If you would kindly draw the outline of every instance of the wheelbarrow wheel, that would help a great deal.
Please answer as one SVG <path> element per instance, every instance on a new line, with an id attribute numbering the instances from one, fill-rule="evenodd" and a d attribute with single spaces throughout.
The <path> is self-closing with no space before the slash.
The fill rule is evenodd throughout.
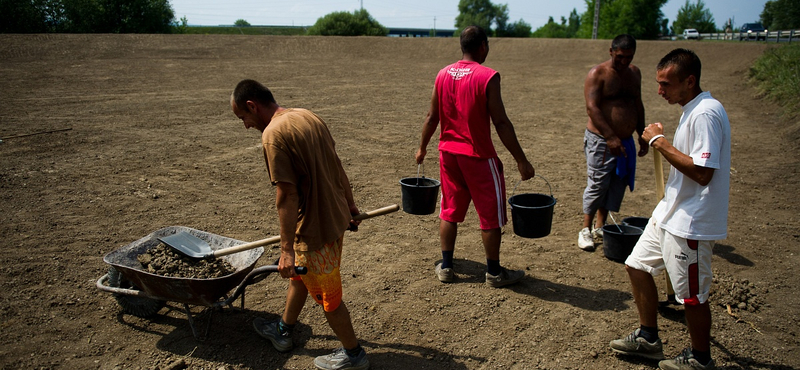
<path id="1" fill-rule="evenodd" d="M 122 308 L 124 313 L 143 318 L 147 318 L 157 314 L 159 310 L 165 306 L 166 302 L 162 300 L 158 300 L 121 294 L 113 294 L 114 298 Z M 126 279 L 120 272 L 113 267 L 109 267 L 108 272 L 108 285 L 112 287 L 138 290 L 140 289 Z"/>

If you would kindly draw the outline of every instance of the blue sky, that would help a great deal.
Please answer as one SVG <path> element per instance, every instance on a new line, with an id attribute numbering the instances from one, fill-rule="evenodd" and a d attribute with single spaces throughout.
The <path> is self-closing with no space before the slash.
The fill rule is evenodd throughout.
<path id="1" fill-rule="evenodd" d="M 433 28 L 441 29 L 454 28 L 455 18 L 458 14 L 458 0 L 294 0 L 290 1 L 254 0 L 170 0 L 177 19 L 186 16 L 190 25 L 229 25 L 242 18 L 253 25 L 272 25 L 309 26 L 314 24 L 318 18 L 335 11 L 354 11 L 362 6 L 381 24 L 388 27 Z M 573 8 L 580 14 L 586 10 L 585 0 L 492 0 L 493 4 L 508 4 L 509 20 L 515 22 L 522 19 L 535 29 L 545 24 L 551 15 L 558 22 L 561 16 L 567 17 Z M 767 0 L 704 0 L 705 7 L 710 10 L 718 27 L 722 26 L 728 18 L 732 18 L 735 26 L 750 22 L 757 22 Z M 662 11 L 672 24 L 681 6 L 685 5 L 686 0 L 668 0 Z"/>

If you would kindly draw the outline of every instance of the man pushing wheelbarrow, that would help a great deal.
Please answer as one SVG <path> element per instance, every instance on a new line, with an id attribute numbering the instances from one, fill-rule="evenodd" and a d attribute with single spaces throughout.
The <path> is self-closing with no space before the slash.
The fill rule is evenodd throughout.
<path id="1" fill-rule="evenodd" d="M 360 223 L 352 218 L 360 212 L 354 201 L 349 181 L 336 152 L 333 139 L 324 121 L 312 112 L 304 109 L 287 109 L 278 105 L 270 90 L 255 80 L 244 80 L 238 83 L 231 97 L 231 106 L 234 114 L 243 121 L 245 128 L 253 127 L 262 132 L 262 144 L 271 183 L 277 187 L 276 202 L 279 217 L 281 257 L 278 265 L 281 276 L 290 279 L 285 309 L 280 320 L 272 322 L 257 317 L 253 323 L 255 330 L 281 352 L 288 352 L 293 348 L 292 331 L 309 294 L 322 307 L 327 321 L 343 346 L 330 354 L 317 357 L 314 362 L 318 369 L 369 369 L 369 361 L 354 332 L 348 309 L 342 299 L 340 265 L 344 232 L 348 229 L 355 231 Z M 308 271 L 304 276 L 296 275 L 294 265 L 307 267 Z"/>

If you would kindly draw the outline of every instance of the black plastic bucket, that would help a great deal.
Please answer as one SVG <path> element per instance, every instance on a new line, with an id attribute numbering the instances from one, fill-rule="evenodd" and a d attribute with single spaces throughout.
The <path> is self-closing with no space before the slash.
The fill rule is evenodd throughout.
<path id="1" fill-rule="evenodd" d="M 402 189 L 402 199 L 403 211 L 410 214 L 421 215 L 425 215 L 434 213 L 436 206 L 439 190 L 441 184 L 438 180 L 422 177 L 401 178 L 400 182 Z"/>
<path id="2" fill-rule="evenodd" d="M 539 238 L 550 235 L 554 208 L 556 200 L 552 195 L 552 189 L 550 195 L 534 193 L 513 195 L 508 201 L 511 209 L 513 229 L 515 234 L 521 237 L 528 238 Z M 515 191 L 520 182 L 518 182 L 513 191 Z"/>
<path id="3" fill-rule="evenodd" d="M 649 218 L 641 217 L 627 217 L 622 219 L 622 224 L 625 225 L 636 227 L 641 229 L 645 229 L 646 226 L 649 221 Z"/>
<path id="4" fill-rule="evenodd" d="M 644 229 L 628 225 L 605 225 L 602 227 L 603 233 L 603 249 L 605 257 L 615 262 L 624 263 L 625 259 L 629 256 L 642 233 Z"/>

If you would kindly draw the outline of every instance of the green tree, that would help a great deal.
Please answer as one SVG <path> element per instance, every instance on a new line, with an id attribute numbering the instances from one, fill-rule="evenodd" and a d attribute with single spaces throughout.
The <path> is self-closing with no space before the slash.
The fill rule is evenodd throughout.
<path id="1" fill-rule="evenodd" d="M 331 13 L 319 18 L 315 24 L 308 29 L 308 35 L 340 36 L 384 36 L 388 34 L 388 29 L 372 18 L 366 10 L 360 9 L 351 13 L 344 11 Z"/>
<path id="2" fill-rule="evenodd" d="M 39 33 L 54 32 L 62 17 L 63 8 L 58 0 L 31 0 L 27 1 L 13 0 L 0 0 L 0 32 L 5 33 Z"/>
<path id="3" fill-rule="evenodd" d="M 663 17 L 660 21 L 660 32 L 661 36 L 670 36 L 672 35 L 669 24 L 669 19 Z"/>
<path id="4" fill-rule="evenodd" d="M 661 32 L 661 22 L 663 18 L 663 14 L 660 9 L 668 0 L 601 0 L 597 38 L 610 39 L 620 34 L 629 34 L 638 39 L 656 39 Z M 595 0 L 585 0 L 588 9 L 581 17 L 581 23 L 577 36 L 581 38 L 590 38 L 592 34 L 594 19 Z"/>
<path id="5" fill-rule="evenodd" d="M 53 32 L 88 33 L 103 32 L 105 33 L 110 32 L 106 27 L 104 22 L 105 14 L 105 10 L 101 2 L 95 0 L 60 0 L 64 8 L 63 22 L 59 28 Z"/>
<path id="6" fill-rule="evenodd" d="M 14 0 L 0 0 L 0 32 L 53 32 L 76 33 L 171 33 L 174 13 L 167 0 L 30 0 L 26 1 Z"/>
<path id="7" fill-rule="evenodd" d="M 567 38 L 567 30 L 566 21 L 563 16 L 561 24 L 555 22 L 552 16 L 550 16 L 547 23 L 543 26 L 534 31 L 532 37 L 541 38 Z"/>
<path id="8" fill-rule="evenodd" d="M 581 18 L 577 11 L 574 7 L 569 16 L 566 32 L 567 32 L 567 38 L 571 38 L 575 37 L 577 33 L 580 28 L 581 22 Z M 562 21 L 563 24 L 563 18 Z"/>
<path id="9" fill-rule="evenodd" d="M 506 26 L 503 30 L 499 30 L 496 32 L 498 37 L 519 37 L 517 38 L 531 37 L 532 26 L 526 22 L 522 18 L 520 20 L 511 24 Z"/>
<path id="10" fill-rule="evenodd" d="M 760 16 L 760 20 L 763 26 L 770 30 L 787 30 L 800 28 L 800 1 L 796 0 L 770 0 L 765 3 L 764 9 Z"/>
<path id="11" fill-rule="evenodd" d="M 251 25 L 250 23 L 243 19 L 239 19 L 234 22 L 234 26 L 241 27 L 250 27 Z"/>
<path id="12" fill-rule="evenodd" d="M 460 0 L 458 6 L 459 14 L 456 18 L 456 30 L 455 35 L 459 35 L 462 30 L 468 26 L 473 25 L 479 26 L 485 29 L 488 34 L 498 37 L 531 37 L 531 26 L 522 19 L 513 23 L 508 23 L 508 4 L 493 5 L 490 0 Z M 495 28 L 491 28 L 494 24 Z"/>
<path id="13" fill-rule="evenodd" d="M 178 21 L 177 21 L 172 24 L 173 32 L 179 34 L 183 34 L 187 33 L 188 29 L 188 20 L 186 16 L 183 16 L 178 23 Z"/>
<path id="14" fill-rule="evenodd" d="M 560 24 L 556 23 L 551 15 L 546 24 L 538 29 L 533 33 L 532 37 L 543 38 L 571 38 L 575 37 L 580 26 L 580 17 L 578 14 L 576 9 L 573 9 L 568 20 L 562 16 Z"/>
<path id="15" fill-rule="evenodd" d="M 458 5 L 459 15 L 457 16 L 455 25 L 457 29 L 456 34 L 460 34 L 461 30 L 469 26 L 473 25 L 481 27 L 489 33 L 491 33 L 492 25 L 498 17 L 497 13 L 499 9 L 488 0 L 460 0 Z M 500 17 L 501 20 L 508 19 L 507 13 Z M 507 11 L 507 5 L 503 5 L 499 7 Z"/>
<path id="16" fill-rule="evenodd" d="M 94 32 L 111 33 L 168 33 L 172 31 L 171 24 L 174 18 L 174 12 L 167 0 L 64 0 L 84 6 L 91 7 L 93 3 L 99 5 L 100 15 L 94 23 Z"/>
<path id="17" fill-rule="evenodd" d="M 685 29 L 692 28 L 697 29 L 699 33 L 712 33 L 717 31 L 713 16 L 709 10 L 705 8 L 705 5 L 702 0 L 697 0 L 697 3 L 691 4 L 689 0 L 686 0 L 686 3 L 679 10 L 677 14 L 676 19 L 673 23 L 673 29 L 676 34 L 681 34 Z"/>
<path id="18" fill-rule="evenodd" d="M 496 37 L 531 37 L 531 26 L 522 19 L 513 23 L 508 24 L 508 15 L 507 4 L 496 6 L 497 14 L 495 19 L 496 27 L 494 33 Z"/>

